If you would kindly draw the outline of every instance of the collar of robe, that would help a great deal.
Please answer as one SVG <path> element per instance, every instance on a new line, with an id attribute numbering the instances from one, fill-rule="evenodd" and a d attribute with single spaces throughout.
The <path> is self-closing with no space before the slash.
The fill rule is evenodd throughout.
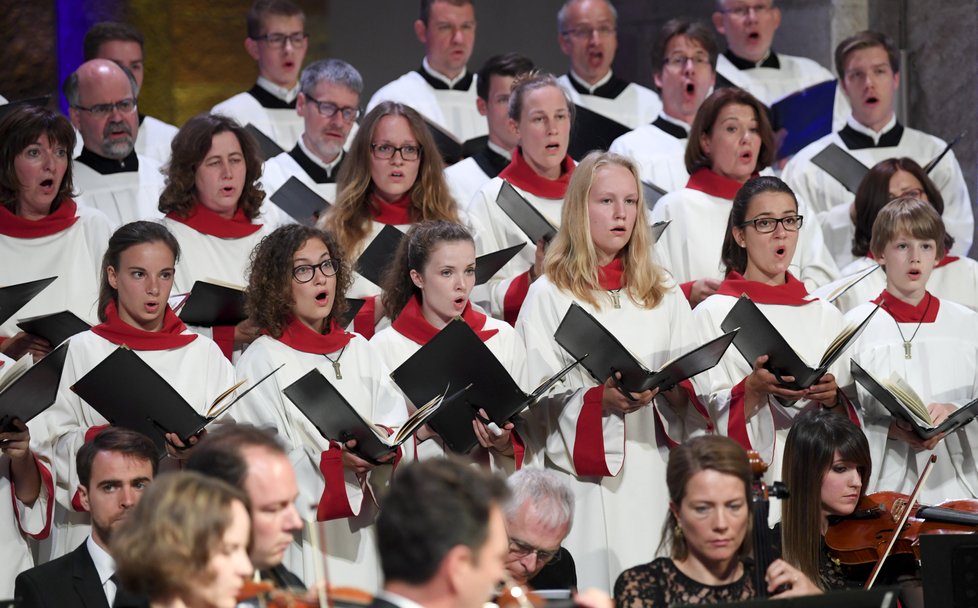
<path id="1" fill-rule="evenodd" d="M 599 87 L 595 88 L 593 92 L 581 84 L 572 74 L 568 73 L 567 79 L 578 93 L 582 95 L 591 95 L 607 99 L 615 99 L 629 86 L 629 82 L 612 74 L 610 79 Z"/>
<path id="2" fill-rule="evenodd" d="M 76 160 L 102 175 L 108 175 L 127 172 L 137 172 L 139 164 L 137 155 L 134 148 L 129 155 L 122 159 L 112 159 L 98 155 L 85 147 Z"/>
<path id="3" fill-rule="evenodd" d="M 499 175 L 509 164 L 510 160 L 493 150 L 487 145 L 482 149 L 471 157 L 478 166 L 490 179 Z"/>
<path id="4" fill-rule="evenodd" d="M 621 258 L 615 258 L 612 262 L 604 266 L 598 266 L 598 272 L 599 284 L 602 289 L 609 290 L 616 290 L 621 289 L 624 285 L 624 265 Z"/>
<path id="5" fill-rule="evenodd" d="M 318 333 L 297 318 L 293 317 L 289 321 L 278 340 L 297 351 L 313 354 L 323 354 L 335 352 L 344 348 L 353 339 L 353 334 L 346 331 L 338 325 L 334 319 L 330 319 L 327 333 Z"/>
<path id="6" fill-rule="evenodd" d="M 660 116 L 651 124 L 665 133 L 672 136 L 677 139 L 688 139 L 689 135 L 687 130 L 681 126 L 667 120 Z"/>
<path id="7" fill-rule="evenodd" d="M 513 151 L 512 158 L 508 166 L 498 175 L 515 186 L 536 196 L 547 199 L 562 199 L 565 195 L 568 184 L 575 167 L 573 159 L 567 154 L 561 164 L 561 176 L 555 180 L 548 179 L 536 173 L 523 157 L 521 148 L 517 147 Z"/>
<path id="8" fill-rule="evenodd" d="M 72 226 L 80 218 L 76 215 L 77 205 L 73 200 L 69 199 L 62 202 L 55 211 L 38 220 L 29 220 L 21 217 L 10 211 L 6 206 L 0 205 L 0 235 L 23 239 L 39 238 L 59 233 Z"/>
<path id="9" fill-rule="evenodd" d="M 259 102 L 262 107 L 270 109 L 296 109 L 296 100 L 294 99 L 290 102 L 285 101 L 277 97 L 273 94 L 256 83 L 247 93 L 251 95 L 255 100 Z"/>
<path id="10" fill-rule="evenodd" d="M 686 187 L 690 189 L 700 191 L 712 196 L 729 200 L 733 200 L 739 190 L 744 185 L 736 180 L 728 178 L 717 173 L 708 168 L 700 168 L 691 175 L 687 183 Z M 757 176 L 756 172 L 752 177 Z"/>
<path id="11" fill-rule="evenodd" d="M 727 49 L 723 54 L 735 67 L 741 70 L 746 70 L 760 67 L 780 69 L 780 62 L 776 53 L 772 49 L 768 54 L 760 63 L 754 62 L 737 56 L 731 50 Z"/>
<path id="12" fill-rule="evenodd" d="M 848 124 L 837 132 L 840 138 L 849 150 L 855 150 L 879 147 L 894 147 L 899 145 L 904 132 L 904 128 L 898 121 L 890 130 L 884 133 L 879 137 L 878 142 L 874 142 L 873 138 L 852 128 Z"/>
<path id="13" fill-rule="evenodd" d="M 197 202 L 192 207 L 188 215 L 184 217 L 172 211 L 166 214 L 167 218 L 183 224 L 201 233 L 220 238 L 231 239 L 249 236 L 261 229 L 262 225 L 252 223 L 246 216 L 243 210 L 238 206 L 232 218 L 228 219 L 221 216 Z"/>
<path id="14" fill-rule="evenodd" d="M 333 166 L 332 173 L 315 162 L 296 144 L 288 154 L 317 184 L 335 183 L 337 175 L 345 157 L 344 151 L 341 150 L 339 161 Z"/>
<path id="15" fill-rule="evenodd" d="M 389 225 L 404 225 L 412 223 L 411 218 L 412 199 L 409 192 L 392 202 L 387 202 L 375 194 L 371 194 L 370 199 L 372 220 L 379 223 Z"/>
<path id="16" fill-rule="evenodd" d="M 438 334 L 439 330 L 432 326 L 423 315 L 420 299 L 418 295 L 411 298 L 393 322 L 392 327 L 399 333 L 418 344 L 424 345 Z M 496 329 L 484 330 L 487 319 L 486 315 L 477 311 L 472 308 L 471 302 L 467 302 L 460 318 L 474 331 L 481 340 L 485 342 L 499 331 Z"/>
<path id="17" fill-rule="evenodd" d="M 940 306 L 940 300 L 927 291 L 920 302 L 915 306 L 903 301 L 885 290 L 875 299 L 871 302 L 878 304 L 892 316 L 897 323 L 932 323 L 936 320 Z"/>
<path id="18" fill-rule="evenodd" d="M 809 294 L 804 284 L 788 272 L 784 273 L 786 281 L 783 285 L 769 285 L 759 282 L 745 279 L 741 274 L 735 271 L 730 271 L 717 290 L 717 294 L 735 297 L 746 295 L 755 303 L 760 304 L 795 306 L 803 306 L 816 300 L 805 299 Z"/>
<path id="19" fill-rule="evenodd" d="M 458 81 L 451 85 L 429 73 L 423 65 L 415 71 L 434 89 L 439 90 L 449 90 L 468 91 L 472 85 L 474 74 L 468 73 Z"/>
<path id="20" fill-rule="evenodd" d="M 123 321 L 119 315 L 116 302 L 112 300 L 105 308 L 106 321 L 92 328 L 93 333 L 117 345 L 124 345 L 134 350 L 149 351 L 168 350 L 185 346 L 193 341 L 199 336 L 195 333 L 186 332 L 187 328 L 167 304 L 164 311 L 163 326 L 160 331 L 152 332 L 135 327 Z"/>

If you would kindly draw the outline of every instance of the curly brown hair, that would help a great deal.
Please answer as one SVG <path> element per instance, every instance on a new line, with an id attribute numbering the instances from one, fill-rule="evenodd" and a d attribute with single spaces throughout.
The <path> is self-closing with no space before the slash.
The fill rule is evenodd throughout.
<path id="1" fill-rule="evenodd" d="M 238 140 L 245 160 L 246 174 L 244 187 L 237 205 L 250 220 L 258 216 L 265 194 L 259 182 L 262 174 L 262 163 L 257 142 L 244 128 L 233 119 L 223 115 L 202 113 L 188 120 L 173 139 L 171 159 L 165 169 L 165 188 L 159 199 L 159 210 L 164 213 L 173 212 L 182 217 L 187 217 L 198 202 L 195 183 L 196 173 L 211 147 L 214 136 L 224 132 L 232 132 Z"/>
<path id="2" fill-rule="evenodd" d="M 252 252 L 246 306 L 250 318 L 260 327 L 276 338 L 280 337 L 292 314 L 294 303 L 291 290 L 293 261 L 294 254 L 310 239 L 318 239 L 323 242 L 332 258 L 340 260 L 340 267 L 336 275 L 336 283 L 333 305 L 326 322 L 339 319 L 348 308 L 345 295 L 352 282 L 352 270 L 335 236 L 330 232 L 302 225 L 295 224 L 280 227 L 264 238 Z"/>
<path id="3" fill-rule="evenodd" d="M 50 208 L 51 213 L 56 211 L 62 202 L 74 196 L 72 177 L 72 161 L 70 157 L 74 148 L 76 139 L 75 132 L 68 119 L 45 108 L 31 105 L 22 105 L 10 111 L 0 122 L 0 203 L 12 212 L 16 214 L 17 201 L 20 195 L 21 185 L 17 177 L 14 162 L 15 158 L 42 135 L 46 135 L 50 142 L 64 147 L 69 155 L 66 171 Z"/>

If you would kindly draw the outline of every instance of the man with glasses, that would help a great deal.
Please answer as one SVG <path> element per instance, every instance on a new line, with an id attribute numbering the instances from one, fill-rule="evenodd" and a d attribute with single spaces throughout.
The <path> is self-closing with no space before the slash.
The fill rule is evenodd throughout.
<path id="1" fill-rule="evenodd" d="M 352 65 L 337 59 L 315 61 L 302 71 L 295 112 L 303 119 L 304 130 L 293 149 L 267 160 L 261 181 L 269 198 L 291 177 L 295 177 L 331 204 L 336 202 L 336 178 L 345 157 L 344 149 L 357 125 L 356 121 L 360 113 L 359 104 L 363 85 L 361 75 Z M 265 223 L 274 227 L 294 221 L 267 198 L 262 210 Z"/>
<path id="2" fill-rule="evenodd" d="M 72 123 L 82 136 L 83 148 L 73 166 L 73 182 L 82 202 L 103 212 L 117 225 L 139 220 L 159 218 L 158 201 L 164 182 L 158 162 L 135 151 L 138 122 L 136 97 L 138 92 L 137 82 L 129 71 L 109 60 L 96 59 L 84 63 L 64 80 L 64 94 L 70 107 L 69 114 Z"/>
<path id="3" fill-rule="evenodd" d="M 305 29 L 305 16 L 302 10 L 290 0 L 256 0 L 247 14 L 247 37 L 244 43 L 246 51 L 257 63 L 259 75 L 256 84 L 249 91 L 238 94 L 214 106 L 211 112 L 221 113 L 233 118 L 243 125 L 250 124 L 273 141 L 284 150 L 292 150 L 303 130 L 303 121 L 296 112 L 299 89 L 298 79 L 307 48 L 308 38 Z"/>
<path id="4" fill-rule="evenodd" d="M 609 0 L 567 0 L 559 11 L 557 18 L 560 49 L 570 60 L 570 71 L 559 78 L 560 83 L 568 92 L 573 102 L 629 128 L 634 129 L 655 119 L 663 106 L 657 94 L 649 89 L 615 76 L 611 68 L 617 48 L 617 12 Z"/>
<path id="5" fill-rule="evenodd" d="M 639 163 L 640 178 L 663 194 L 684 188 L 689 178 L 684 159 L 689 130 L 698 109 L 713 88 L 718 50 L 713 32 L 705 24 L 675 18 L 664 25 L 652 49 L 653 80 L 661 95 L 663 110 L 653 122 L 645 124 L 615 140 L 609 150 L 630 157 Z"/>

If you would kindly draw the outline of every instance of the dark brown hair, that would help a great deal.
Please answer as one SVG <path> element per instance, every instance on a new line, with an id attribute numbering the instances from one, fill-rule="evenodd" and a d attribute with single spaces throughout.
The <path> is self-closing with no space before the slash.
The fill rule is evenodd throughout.
<path id="1" fill-rule="evenodd" d="M 119 270 L 121 254 L 131 247 L 146 243 L 161 242 L 169 248 L 174 257 L 174 265 L 180 258 L 180 247 L 176 239 L 165 226 L 157 222 L 141 220 L 126 224 L 117 229 L 110 238 L 101 265 L 98 312 L 99 320 L 103 322 L 107 320 L 105 309 L 110 301 L 118 301 L 118 291 L 111 286 L 108 280 L 108 266 Z"/>
<path id="2" fill-rule="evenodd" d="M 263 21 L 268 17 L 273 16 L 290 17 L 297 16 L 303 20 L 303 25 L 305 22 L 305 15 L 301 8 L 295 3 L 290 0 L 256 0 L 250 8 L 246 16 L 246 24 L 248 37 L 254 40 L 261 36 L 264 25 Z"/>
<path id="3" fill-rule="evenodd" d="M 897 48 L 892 39 L 885 34 L 868 30 L 859 32 L 845 39 L 836 46 L 834 57 L 836 70 L 839 80 L 844 81 L 845 77 L 845 64 L 849 54 L 864 49 L 878 47 L 882 48 L 886 51 L 890 66 L 894 74 L 899 73 L 899 57 Z"/>
<path id="4" fill-rule="evenodd" d="M 86 61 L 98 58 L 101 45 L 107 42 L 116 41 L 137 42 L 142 50 L 144 46 L 144 37 L 135 27 L 127 23 L 111 21 L 105 21 L 94 24 L 85 34 L 83 44 L 83 56 Z"/>
<path id="5" fill-rule="evenodd" d="M 726 106 L 734 104 L 747 106 L 753 109 L 756 117 L 761 144 L 754 172 L 758 172 L 771 165 L 775 159 L 776 150 L 774 135 L 765 106 L 747 91 L 734 87 L 719 89 L 706 98 L 698 110 L 693 122 L 685 154 L 685 163 L 687 171 L 691 174 L 699 169 L 712 167 L 713 161 L 703 150 L 701 139 L 704 135 L 708 137 L 712 132 L 720 113 Z"/>
<path id="6" fill-rule="evenodd" d="M 260 428 L 250 424 L 238 423 L 215 425 L 216 429 L 208 432 L 191 452 L 189 457 L 185 462 L 184 470 L 197 472 L 220 479 L 244 491 L 249 469 L 245 452 L 250 448 L 257 448 L 287 458 L 287 454 L 279 438 L 271 428 Z"/>
<path id="7" fill-rule="evenodd" d="M 75 132 L 68 119 L 46 108 L 27 104 L 22 104 L 7 113 L 0 121 L 0 202 L 10 211 L 15 213 L 22 186 L 17 178 L 14 162 L 16 157 L 30 145 L 35 143 L 41 135 L 46 135 L 53 144 L 65 147 L 67 154 L 67 168 L 51 206 L 51 212 L 56 211 L 60 204 L 74 196 L 72 177 L 72 156 L 76 140 Z"/>
<path id="8" fill-rule="evenodd" d="M 708 53 L 711 67 L 715 71 L 718 54 L 718 46 L 712 28 L 699 21 L 693 21 L 682 18 L 668 20 L 663 26 L 651 50 L 651 58 L 654 74 L 661 74 L 667 58 L 666 53 L 670 41 L 677 36 L 683 36 L 694 42 L 698 43 Z"/>
<path id="9" fill-rule="evenodd" d="M 798 207 L 797 199 L 794 193 L 786 183 L 779 178 L 771 176 L 760 176 L 748 180 L 737 192 L 732 204 L 721 251 L 721 262 L 724 267 L 724 273 L 728 274 L 733 271 L 743 274 L 746 268 L 749 255 L 747 250 L 739 245 L 733 236 L 734 228 L 739 227 L 746 221 L 746 214 L 751 201 L 759 194 L 768 193 L 781 193 L 789 195 L 794 200 L 796 211 Z"/>
<path id="10" fill-rule="evenodd" d="M 430 18 L 431 6 L 437 2 L 444 2 L 456 6 L 472 5 L 474 10 L 474 0 L 420 0 L 419 20 L 420 20 L 427 26 Z"/>
<path id="11" fill-rule="evenodd" d="M 478 72 L 476 83 L 477 96 L 483 100 L 488 101 L 491 75 L 514 77 L 534 70 L 534 64 L 532 60 L 515 52 L 510 52 L 505 54 L 495 55 L 486 60 Z"/>
<path id="12" fill-rule="evenodd" d="M 159 461 L 159 453 L 153 441 L 141 433 L 123 427 L 109 426 L 100 432 L 91 440 L 83 444 L 76 454 L 76 468 L 79 484 L 88 488 L 91 478 L 91 471 L 94 460 L 99 452 L 116 452 L 137 460 L 150 462 L 154 478 L 158 471 Z"/>

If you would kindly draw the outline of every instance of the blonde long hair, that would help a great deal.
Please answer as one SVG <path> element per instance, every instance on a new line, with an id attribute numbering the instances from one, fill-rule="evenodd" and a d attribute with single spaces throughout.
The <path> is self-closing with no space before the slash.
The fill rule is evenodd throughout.
<path id="1" fill-rule="evenodd" d="M 597 170 L 603 167 L 616 165 L 626 168 L 634 178 L 639 196 L 639 209 L 631 237 L 619 255 L 623 262 L 625 291 L 628 297 L 639 306 L 649 309 L 658 305 L 666 291 L 666 274 L 653 262 L 651 254 L 652 238 L 645 212 L 642 190 L 637 167 L 630 159 L 615 153 L 596 151 L 588 154 L 575 169 L 568 186 L 561 214 L 561 228 L 548 250 L 544 262 L 544 272 L 554 285 L 600 310 L 602 305 L 595 295 L 602 291 L 599 281 L 597 254 L 591 237 L 588 210 L 588 198 Z"/>

